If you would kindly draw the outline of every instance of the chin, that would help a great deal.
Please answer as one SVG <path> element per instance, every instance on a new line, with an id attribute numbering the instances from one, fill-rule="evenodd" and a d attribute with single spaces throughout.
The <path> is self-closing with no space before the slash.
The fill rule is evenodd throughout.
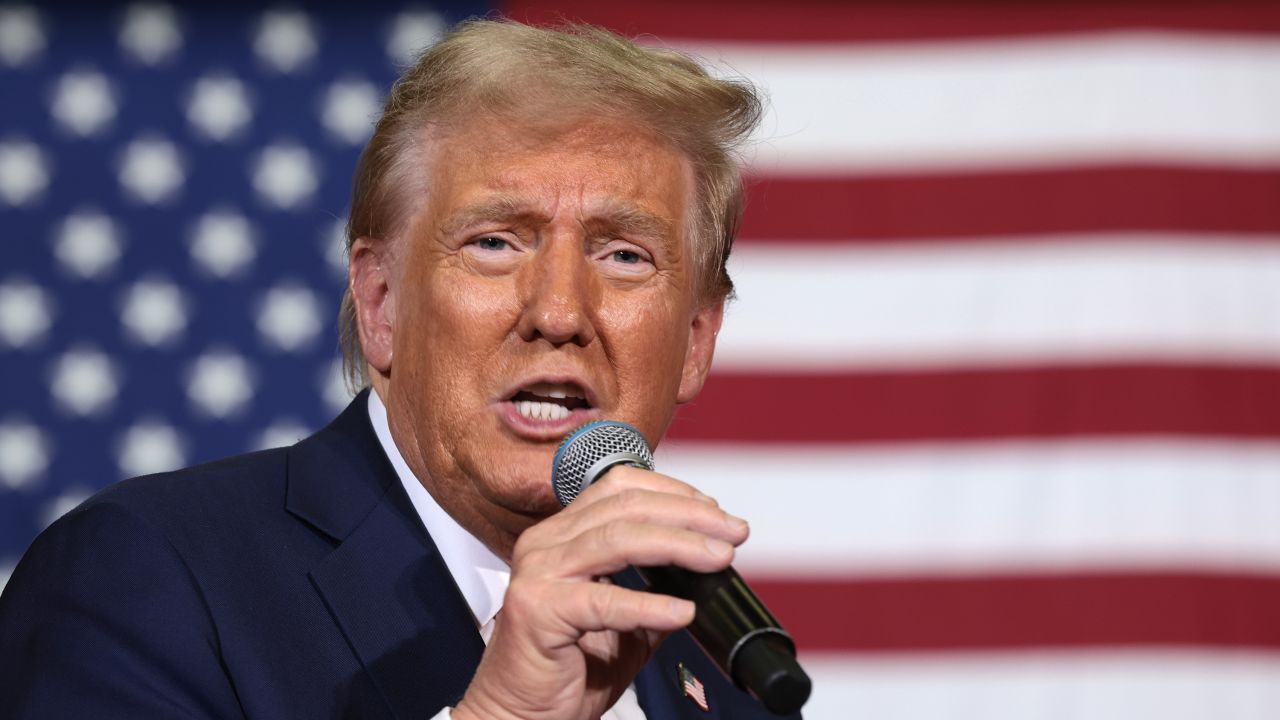
<path id="1" fill-rule="evenodd" d="M 531 448 L 519 453 L 519 457 L 490 469 L 486 479 L 481 482 L 490 501 L 512 512 L 541 518 L 551 515 L 562 509 L 553 492 L 551 481 L 551 460 L 554 455 L 554 449 Z"/>

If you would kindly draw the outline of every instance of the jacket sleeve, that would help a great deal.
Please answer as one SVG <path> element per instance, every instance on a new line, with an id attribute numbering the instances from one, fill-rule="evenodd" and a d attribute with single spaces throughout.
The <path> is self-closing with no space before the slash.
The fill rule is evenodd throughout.
<path id="1" fill-rule="evenodd" d="M 129 509 L 100 498 L 72 512 L 45 531 L 27 551 L 0 598 L 0 718 L 102 718 L 243 718 L 235 692 L 221 664 L 217 637 L 205 599 L 191 571 L 161 532 Z"/>

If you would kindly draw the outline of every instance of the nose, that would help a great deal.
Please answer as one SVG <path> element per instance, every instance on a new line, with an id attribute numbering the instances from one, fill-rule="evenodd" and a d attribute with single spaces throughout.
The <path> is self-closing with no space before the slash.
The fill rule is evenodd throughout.
<path id="1" fill-rule="evenodd" d="M 522 300 L 521 316 L 517 329 L 520 338 L 529 342 L 542 339 L 556 346 L 571 344 L 584 347 L 592 342 L 596 335 L 593 323 L 595 296 L 588 260 L 583 253 L 580 238 L 565 236 L 544 241 L 537 251 L 534 260 L 523 268 L 520 280 Z"/>

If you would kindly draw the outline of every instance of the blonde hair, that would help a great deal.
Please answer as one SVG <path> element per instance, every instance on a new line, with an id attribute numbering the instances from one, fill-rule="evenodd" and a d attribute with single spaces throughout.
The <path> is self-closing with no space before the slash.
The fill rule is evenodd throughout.
<path id="1" fill-rule="evenodd" d="M 695 174 L 696 208 L 692 232 L 694 277 L 700 303 L 731 297 L 734 287 L 725 267 L 744 202 L 738 149 L 757 125 L 763 108 L 755 89 L 746 81 L 713 78 L 697 61 L 675 51 L 644 47 L 600 28 L 579 24 L 545 30 L 505 20 L 470 20 L 459 25 L 426 52 L 395 83 L 374 132 L 357 163 L 347 232 L 347 250 L 359 237 L 386 240 L 403 233 L 427 190 L 421 156 L 426 128 L 441 125 L 472 109 L 488 112 L 520 112 L 520 122 L 575 113 L 623 119 L 656 132 L 689 157 Z M 338 315 L 346 378 L 353 389 L 368 384 L 355 306 L 349 287 Z M 528 112 L 530 107 L 544 105 L 555 112 Z"/>

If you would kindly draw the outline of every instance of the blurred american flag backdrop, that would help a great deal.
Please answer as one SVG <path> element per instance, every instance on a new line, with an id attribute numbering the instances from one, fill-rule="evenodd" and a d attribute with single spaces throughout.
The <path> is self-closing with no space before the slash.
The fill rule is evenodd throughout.
<path id="1" fill-rule="evenodd" d="M 796 637 L 817 685 L 808 718 L 936 719 L 1280 718 L 1280 2 L 1220 2 L 674 2 L 574 2 L 326 6 L 0 4 L 0 586 L 38 530 L 99 487 L 126 477 L 293 441 L 324 424 L 348 399 L 338 372 L 334 319 L 345 273 L 340 239 L 353 165 L 396 70 L 454 21 L 496 10 L 521 20 L 580 19 L 690 52 L 763 86 L 772 101 L 764 129 L 750 151 L 750 203 L 731 267 L 740 291 L 721 335 L 716 370 L 701 399 L 683 410 L 659 454 L 659 469 L 697 483 L 754 526 L 737 564 Z"/>

